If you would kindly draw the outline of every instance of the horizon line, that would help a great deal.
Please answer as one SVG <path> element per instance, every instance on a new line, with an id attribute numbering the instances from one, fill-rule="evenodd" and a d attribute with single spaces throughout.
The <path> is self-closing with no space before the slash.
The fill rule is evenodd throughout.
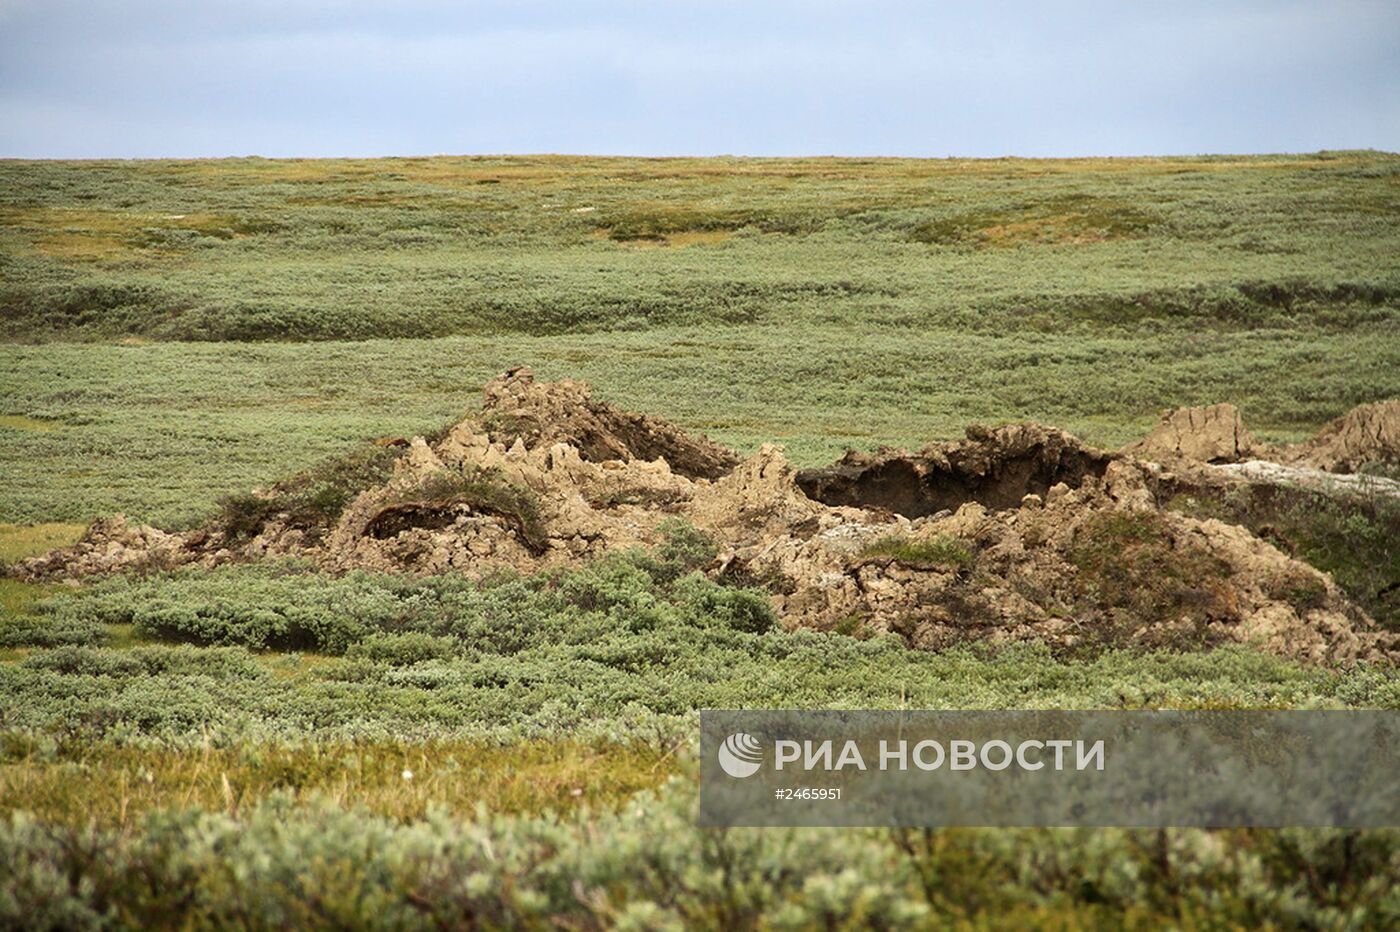
<path id="1" fill-rule="evenodd" d="M 1336 149 L 1288 150 L 1241 152 L 1152 153 L 1091 155 L 969 155 L 809 154 L 747 155 L 731 153 L 646 155 L 619 153 L 544 152 L 453 153 L 349 155 L 264 155 L 257 154 L 180 156 L 176 155 L 146 156 L 0 156 L 0 162 L 91 162 L 300 161 L 370 161 L 448 159 L 493 160 L 518 159 L 579 159 L 657 161 L 700 160 L 765 161 L 791 160 L 932 161 L 1056 161 L 1249 158 L 1366 155 L 1400 158 L 1400 152 L 1370 147 Z"/>

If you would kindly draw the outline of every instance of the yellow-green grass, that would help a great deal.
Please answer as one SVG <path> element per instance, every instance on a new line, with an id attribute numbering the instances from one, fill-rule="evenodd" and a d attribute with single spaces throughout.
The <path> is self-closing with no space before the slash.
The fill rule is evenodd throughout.
<path id="1" fill-rule="evenodd" d="M 74 543 L 84 533 L 85 525 L 68 523 L 48 523 L 32 525 L 0 523 L 0 566 Z M 21 614 L 29 612 L 37 602 L 54 591 L 58 587 L 27 582 L 0 576 L 0 609 L 9 614 Z"/>
<path id="2" fill-rule="evenodd" d="M 499 746 L 466 740 L 441 740 L 422 743 L 337 743 L 287 747 L 270 744 L 184 750 L 122 746 L 99 742 L 60 753 L 44 752 L 41 740 L 12 738 L 0 758 L 0 816 L 22 809 L 53 822 L 127 828 L 151 811 L 192 806 L 235 814 L 278 791 L 291 792 L 301 801 L 321 798 L 403 820 L 420 818 L 434 805 L 466 813 L 480 804 L 498 812 L 531 813 L 617 806 L 639 790 L 656 787 L 681 769 L 670 749 L 644 746 L 565 741 L 529 741 Z"/>
<path id="3" fill-rule="evenodd" d="M 55 430 L 59 427 L 55 422 L 21 415 L 0 415 L 0 430 L 29 431 L 45 432 Z"/>
<path id="4" fill-rule="evenodd" d="M 973 563 L 973 555 L 968 545 L 962 541 L 942 535 L 926 540 L 916 540 L 900 535 L 888 535 L 873 541 L 862 550 L 861 555 L 868 558 L 887 558 L 917 566 L 941 566 L 951 569 L 956 569 Z"/>
<path id="5" fill-rule="evenodd" d="M 24 558 L 41 554 L 49 550 L 74 543 L 86 529 L 86 525 L 66 523 L 50 523 L 31 525 L 0 523 L 0 567 Z M 57 586 L 26 582 L 0 575 L 0 614 L 25 614 L 32 610 L 36 603 L 57 590 Z M 23 650 L 0 651 L 0 661 L 14 659 L 24 654 Z"/>
<path id="6" fill-rule="evenodd" d="M 35 604 L 55 591 L 57 586 L 26 582 L 0 576 L 0 608 L 7 614 L 25 614 L 32 610 Z"/>
<path id="7" fill-rule="evenodd" d="M 28 525 L 9 523 L 0 523 L 0 564 L 12 563 L 19 560 L 42 554 L 55 548 L 71 545 L 77 541 L 86 529 L 85 525 L 73 523 L 45 523 Z"/>

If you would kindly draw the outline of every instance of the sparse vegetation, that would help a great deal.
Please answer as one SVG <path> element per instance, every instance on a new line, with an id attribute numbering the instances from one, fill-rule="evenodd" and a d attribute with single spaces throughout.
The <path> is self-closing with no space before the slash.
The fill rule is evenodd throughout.
<path id="1" fill-rule="evenodd" d="M 1191 650 L 1212 646 L 1206 622 L 1231 619 L 1234 609 L 1218 582 L 1230 574 L 1229 564 L 1199 548 L 1176 547 L 1162 517 L 1157 513 L 1108 510 L 1093 517 L 1080 530 L 1067 556 L 1079 571 L 1087 606 L 1098 616 L 1085 626 L 1088 636 L 1085 649 L 1127 645 L 1130 636 L 1155 646 Z"/>
<path id="2" fill-rule="evenodd" d="M 915 566 L 937 566 L 955 570 L 971 565 L 974 559 L 973 551 L 962 541 L 944 536 L 939 536 L 923 540 L 918 540 L 897 536 L 886 536 L 873 541 L 862 549 L 862 556 L 869 558 L 887 558 Z"/>
<path id="3" fill-rule="evenodd" d="M 1300 488 L 1239 489 L 1212 495 L 1179 496 L 1171 505 L 1184 513 L 1217 518 L 1245 526 L 1288 553 L 1330 574 L 1349 597 L 1368 611 L 1378 622 L 1392 630 L 1400 630 L 1400 500 L 1382 495 L 1330 495 Z M 1305 601 L 1317 598 L 1316 584 L 1284 580 L 1279 584 L 1293 588 L 1292 596 Z"/>

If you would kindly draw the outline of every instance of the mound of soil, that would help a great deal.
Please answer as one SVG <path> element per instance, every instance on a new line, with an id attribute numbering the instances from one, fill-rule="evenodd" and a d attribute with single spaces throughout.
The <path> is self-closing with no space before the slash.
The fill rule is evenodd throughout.
<path id="1" fill-rule="evenodd" d="M 1176 408 L 1165 412 L 1159 422 L 1145 438 L 1127 447 L 1125 452 L 1144 458 L 1164 462 L 1187 460 L 1208 463 L 1232 463 L 1251 458 L 1260 452 L 1260 445 L 1245 427 L 1238 408 L 1231 404 L 1218 404 L 1209 406 Z"/>
<path id="2" fill-rule="evenodd" d="M 1400 466 L 1400 400 L 1389 400 L 1360 406 L 1324 426 L 1314 439 L 1288 448 L 1280 457 L 1281 461 L 1341 473 L 1353 473 L 1371 465 Z"/>
<path id="3" fill-rule="evenodd" d="M 1204 464 L 1231 464 L 1255 461 L 1342 474 L 1357 473 L 1368 467 L 1400 467 L 1400 399 L 1360 405 L 1324 426 L 1313 439 L 1276 450 L 1258 442 L 1245 427 L 1238 409 L 1229 404 L 1179 408 L 1166 412 L 1148 436 L 1124 448 L 1123 453 L 1139 458 L 1177 465 Z M 1258 475 L 1286 476 L 1286 472 L 1256 468 Z"/>
<path id="4" fill-rule="evenodd" d="M 1328 663 L 1400 655 L 1397 637 L 1382 631 L 1325 576 L 1238 526 L 1180 515 L 1162 507 L 1184 480 L 1150 461 L 1096 449 L 1061 431 L 1033 424 L 969 428 L 966 440 L 931 445 L 917 452 L 850 453 L 827 469 L 796 471 L 777 446 L 765 445 L 747 459 L 661 420 L 596 402 L 583 382 L 536 383 L 527 371 L 515 370 L 486 386 L 483 409 L 435 437 L 396 447 L 391 472 L 347 473 L 376 476 L 321 526 L 309 526 L 306 509 L 266 514 L 235 532 L 227 521 L 184 536 L 100 521 L 78 545 L 19 565 L 20 576 L 50 578 L 187 563 L 213 564 L 288 554 L 313 560 L 330 573 L 356 570 L 487 575 L 505 566 L 527 572 L 586 560 L 616 549 L 661 544 L 669 524 L 679 517 L 710 537 L 719 554 L 707 572 L 723 581 L 766 587 L 787 626 L 865 635 L 894 632 L 912 647 L 937 647 L 968 640 L 1043 640 L 1065 651 L 1141 646 L 1193 649 L 1244 641 L 1287 656 Z M 1234 412 L 1222 411 L 1207 422 L 1229 428 L 1234 452 L 1251 448 Z"/>
<path id="5" fill-rule="evenodd" d="M 78 578 L 120 572 L 148 573 L 172 569 L 199 559 L 202 554 L 197 534 L 185 535 L 169 533 L 148 525 L 132 526 L 122 514 L 96 519 L 77 543 L 23 561 L 13 568 L 12 574 L 22 579 L 37 581 Z"/>
<path id="6" fill-rule="evenodd" d="M 530 449 L 562 442 L 576 448 L 583 459 L 592 462 L 664 459 L 674 472 L 690 478 L 719 478 L 738 464 L 738 454 L 705 438 L 689 436 L 665 420 L 648 415 L 621 410 L 607 403 L 593 400 L 588 384 L 570 380 L 538 384 L 529 369 L 516 367 L 484 387 L 484 422 L 493 437 L 509 446 L 517 437 Z"/>

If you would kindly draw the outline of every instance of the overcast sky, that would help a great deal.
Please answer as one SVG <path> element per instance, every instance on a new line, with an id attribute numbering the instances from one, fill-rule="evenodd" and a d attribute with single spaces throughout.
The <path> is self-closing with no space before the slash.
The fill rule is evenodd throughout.
<path id="1" fill-rule="evenodd" d="M 522 0 L 361 2 L 352 0 L 0 0 L 0 157 L 304 156 L 493 153 L 994 156 L 1291 152 L 1343 147 L 1400 150 L 1400 4 L 1394 0 L 1206 0 L 1025 3 L 741 0 Z"/>

